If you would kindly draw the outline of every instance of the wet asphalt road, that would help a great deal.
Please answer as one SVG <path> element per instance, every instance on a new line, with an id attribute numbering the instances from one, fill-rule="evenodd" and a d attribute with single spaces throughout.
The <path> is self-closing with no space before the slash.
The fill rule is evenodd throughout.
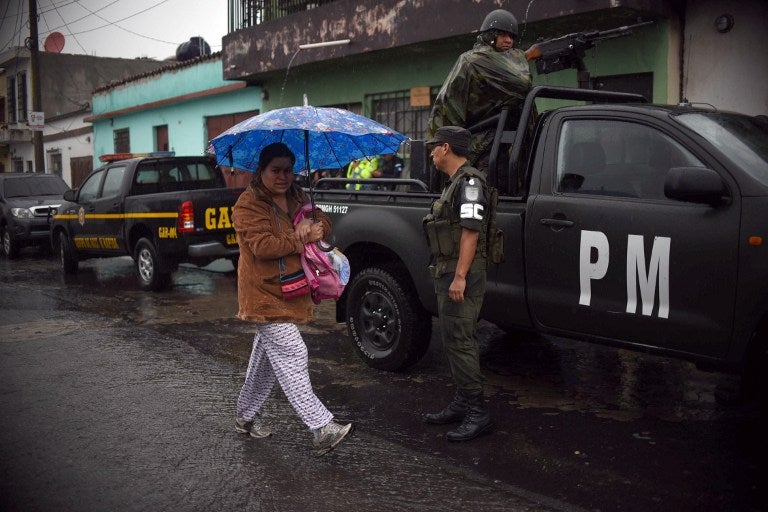
<path id="1" fill-rule="evenodd" d="M 279 392 L 274 393 L 265 411 L 275 436 L 260 441 L 233 433 L 234 402 L 244 375 L 252 333 L 250 326 L 231 318 L 236 308 L 235 274 L 220 264 L 205 270 L 183 268 L 174 276 L 175 288 L 162 294 L 139 291 L 128 258 L 82 262 L 79 276 L 64 279 L 55 260 L 27 249 L 17 261 L 0 260 L 0 510 L 113 510 L 396 511 L 403 510 L 566 511 L 767 510 L 765 420 L 757 403 L 719 404 L 714 393 L 736 387 L 732 376 L 700 372 L 688 363 L 615 349 L 521 335 L 509 336 L 487 323 L 481 329 L 490 408 L 497 427 L 492 434 L 466 444 L 447 444 L 443 428 L 421 424 L 420 413 L 442 406 L 453 394 L 436 335 L 425 358 L 408 373 L 394 374 L 368 369 L 349 347 L 344 326 L 332 322 L 332 303 L 320 305 L 314 322 L 302 330 L 311 354 L 311 375 L 317 394 L 338 417 L 356 422 L 354 437 L 326 457 L 313 456 L 309 435 Z"/>

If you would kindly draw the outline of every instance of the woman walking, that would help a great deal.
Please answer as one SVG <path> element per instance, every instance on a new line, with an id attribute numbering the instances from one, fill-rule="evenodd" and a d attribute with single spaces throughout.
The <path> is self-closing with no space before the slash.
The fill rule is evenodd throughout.
<path id="1" fill-rule="evenodd" d="M 317 222 L 303 220 L 294 228 L 292 221 L 293 215 L 308 200 L 303 191 L 294 181 L 295 156 L 284 143 L 274 143 L 265 147 L 260 154 L 257 170 L 248 188 L 243 192 L 234 206 L 233 219 L 240 250 L 238 269 L 238 318 L 254 323 L 256 329 L 246 377 L 237 402 L 236 431 L 257 438 L 267 437 L 272 433 L 262 422 L 259 412 L 277 381 L 299 417 L 313 433 L 313 443 L 319 454 L 324 454 L 336 447 L 351 432 L 352 424 L 340 425 L 313 392 L 308 371 L 308 351 L 297 326 L 308 322 L 312 319 L 313 305 L 301 268 L 300 256 L 305 244 L 322 240 L 331 230 L 331 221 L 319 210 L 315 211 Z"/>

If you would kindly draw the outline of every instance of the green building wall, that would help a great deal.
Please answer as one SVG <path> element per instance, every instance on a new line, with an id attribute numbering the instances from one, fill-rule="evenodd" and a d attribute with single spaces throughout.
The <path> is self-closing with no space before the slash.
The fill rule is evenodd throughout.
<path id="1" fill-rule="evenodd" d="M 299 67 L 266 78 L 262 86 L 269 91 L 269 100 L 264 102 L 264 110 L 303 104 L 303 95 L 307 94 L 309 104 L 319 106 L 352 103 L 363 103 L 363 115 L 370 115 L 370 106 L 365 103 L 365 95 L 404 90 L 419 86 L 441 86 L 459 54 L 471 48 L 475 41 L 475 34 L 391 51 L 374 52 L 331 62 L 316 63 Z M 646 28 L 631 36 L 604 41 L 586 53 L 585 63 L 592 76 L 604 76 L 652 72 L 653 76 L 653 102 L 664 103 L 677 100 L 668 98 L 668 29 L 666 21 Z M 534 85 L 577 86 L 576 70 L 566 70 L 546 75 L 537 75 L 533 63 L 531 67 Z M 520 47 L 526 49 L 532 43 L 523 41 Z"/>

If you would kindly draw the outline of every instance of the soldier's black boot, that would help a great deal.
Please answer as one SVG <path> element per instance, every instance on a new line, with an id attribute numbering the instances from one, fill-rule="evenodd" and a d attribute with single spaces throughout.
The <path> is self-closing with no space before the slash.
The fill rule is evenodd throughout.
<path id="1" fill-rule="evenodd" d="M 447 440 L 455 442 L 468 441 L 491 431 L 493 425 L 483 399 L 482 391 L 478 391 L 467 395 L 468 407 L 468 411 L 463 421 L 459 427 L 454 430 L 447 433 Z"/>
<path id="2" fill-rule="evenodd" d="M 467 399 L 464 395 L 458 388 L 451 403 L 442 410 L 436 413 L 428 413 L 423 416 L 424 422 L 432 424 L 448 424 L 462 421 L 466 416 L 468 409 L 468 404 Z"/>

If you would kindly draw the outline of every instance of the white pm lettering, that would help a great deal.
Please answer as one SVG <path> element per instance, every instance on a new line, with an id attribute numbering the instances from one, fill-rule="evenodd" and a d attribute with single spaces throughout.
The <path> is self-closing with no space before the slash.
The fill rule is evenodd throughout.
<path id="1" fill-rule="evenodd" d="M 580 293 L 579 304 L 589 306 L 591 301 L 591 280 L 594 279 L 598 280 L 603 278 L 607 272 L 609 260 L 609 244 L 606 235 L 602 232 L 582 230 L 581 235 L 579 263 L 580 269 Z M 592 248 L 597 250 L 597 260 L 593 263 L 591 260 Z"/>
<path id="2" fill-rule="evenodd" d="M 484 209 L 482 205 L 478 204 L 462 204 L 460 211 L 460 218 L 464 219 L 468 218 L 471 219 L 482 220 L 482 213 Z"/>
<path id="3" fill-rule="evenodd" d="M 655 300 L 657 279 L 658 277 L 659 300 L 658 317 L 667 319 L 669 315 L 669 259 L 671 238 L 667 237 L 654 237 L 652 250 L 647 274 L 646 272 L 644 242 L 643 237 L 639 235 L 628 235 L 626 276 L 627 280 L 627 300 L 626 313 L 635 313 L 637 309 L 637 293 L 636 288 L 639 281 L 642 303 L 642 314 L 646 316 L 652 315 Z"/>
<path id="4" fill-rule="evenodd" d="M 654 237 L 650 260 L 646 270 L 644 239 L 642 235 L 628 235 L 627 246 L 626 279 L 627 298 L 626 313 L 637 313 L 637 287 L 639 282 L 642 305 L 641 313 L 645 316 L 651 316 L 655 305 L 656 290 L 658 285 L 659 306 L 658 313 L 659 318 L 669 318 L 669 266 L 671 239 L 667 237 Z M 610 253 L 608 239 L 603 232 L 582 230 L 581 234 L 579 264 L 580 268 L 580 291 L 579 304 L 589 306 L 591 301 L 591 281 L 604 278 L 608 269 Z M 596 261 L 592 261 L 593 248 L 597 254 Z"/>

